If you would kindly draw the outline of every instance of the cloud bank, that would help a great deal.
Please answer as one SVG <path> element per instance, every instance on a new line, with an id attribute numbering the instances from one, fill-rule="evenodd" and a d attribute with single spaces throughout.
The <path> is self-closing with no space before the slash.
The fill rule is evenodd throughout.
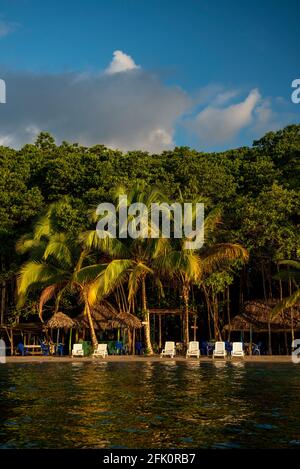
<path id="1" fill-rule="evenodd" d="M 67 73 L 42 75 L 33 73 L 10 72 L 4 73 L 7 89 L 7 103 L 0 106 L 0 144 L 13 146 L 17 148 L 26 143 L 33 142 L 40 131 L 49 131 L 60 142 L 64 140 L 89 145 L 101 143 L 110 147 L 125 150 L 141 149 L 152 152 L 160 152 L 175 146 L 175 133 L 178 127 L 192 132 L 202 148 L 230 142 L 246 128 L 255 132 L 263 131 L 276 121 L 270 100 L 263 99 L 257 88 L 252 90 L 242 100 L 239 90 L 223 89 L 215 85 L 205 87 L 192 99 L 182 88 L 164 84 L 159 77 L 143 69 L 134 62 L 133 58 L 119 50 L 114 52 L 112 61 L 102 73 L 86 74 Z"/>

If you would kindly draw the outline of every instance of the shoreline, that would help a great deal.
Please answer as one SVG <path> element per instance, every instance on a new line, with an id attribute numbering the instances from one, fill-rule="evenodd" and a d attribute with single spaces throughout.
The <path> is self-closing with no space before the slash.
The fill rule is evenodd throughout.
<path id="1" fill-rule="evenodd" d="M 30 364 L 35 363 L 81 363 L 79 362 L 88 363 L 114 363 L 126 363 L 130 362 L 135 363 L 146 363 L 159 362 L 157 363 L 172 362 L 190 363 L 203 362 L 209 363 L 220 362 L 231 362 L 236 363 L 240 362 L 251 363 L 292 363 L 291 355 L 277 355 L 247 356 L 243 358 L 226 358 L 224 359 L 220 358 L 212 359 L 211 357 L 189 358 L 187 359 L 182 356 L 171 358 L 165 357 L 161 358 L 158 355 L 148 356 L 124 355 L 120 356 L 116 355 L 112 355 L 105 358 L 82 357 L 58 356 L 10 356 L 6 357 L 6 363 L 26 363 Z"/>

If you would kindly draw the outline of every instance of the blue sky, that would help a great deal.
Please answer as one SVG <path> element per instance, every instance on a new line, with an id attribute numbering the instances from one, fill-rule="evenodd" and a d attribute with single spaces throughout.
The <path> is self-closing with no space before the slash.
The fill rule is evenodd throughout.
<path id="1" fill-rule="evenodd" d="M 300 106 L 291 102 L 291 81 L 300 77 L 299 49 L 300 31 L 299 23 L 300 3 L 296 1 L 256 0 L 249 1 L 219 0 L 62 0 L 0 0 L 0 77 L 5 79 L 7 86 L 7 104 L 0 107 L 0 142 L 17 146 L 33 138 L 37 130 L 49 130 L 59 139 L 79 140 L 87 144 L 99 142 L 126 149 L 144 146 L 148 151 L 160 151 L 176 145 L 186 145 L 207 150 L 217 150 L 248 144 L 268 130 L 299 122 Z M 121 51 L 115 55 L 114 68 L 109 68 L 115 51 Z M 55 87 L 60 89 L 56 102 Z M 82 113 L 81 121 L 73 116 Z M 81 77 L 80 87 L 76 77 Z"/>

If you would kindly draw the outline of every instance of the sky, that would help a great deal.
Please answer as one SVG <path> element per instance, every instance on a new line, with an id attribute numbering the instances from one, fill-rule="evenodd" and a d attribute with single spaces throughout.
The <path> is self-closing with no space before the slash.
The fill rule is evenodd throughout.
<path id="1" fill-rule="evenodd" d="M 59 143 L 63 140 L 89 145 L 100 143 L 123 150 L 142 149 L 151 152 L 158 152 L 182 145 L 205 151 L 218 151 L 250 144 L 265 133 L 300 121 L 300 105 L 291 101 L 292 81 L 300 77 L 300 2 L 295 0 L 59 0 L 0 0 L 0 78 L 6 82 L 6 104 L 0 104 L 0 144 L 18 148 L 24 144 L 33 142 L 40 131 L 49 131 Z"/>

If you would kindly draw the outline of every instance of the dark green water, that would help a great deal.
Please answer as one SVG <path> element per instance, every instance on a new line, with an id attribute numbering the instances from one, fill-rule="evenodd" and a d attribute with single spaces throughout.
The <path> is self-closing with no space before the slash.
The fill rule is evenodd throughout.
<path id="1" fill-rule="evenodd" d="M 0 365 L 0 448 L 111 448 L 115 447 L 130 448 L 171 448 L 190 447 L 213 448 L 249 448 L 300 447 L 300 366 L 291 364 L 225 363 L 200 363 L 196 362 L 182 363 L 169 362 L 157 363 L 92 363 L 14 364 Z"/>

